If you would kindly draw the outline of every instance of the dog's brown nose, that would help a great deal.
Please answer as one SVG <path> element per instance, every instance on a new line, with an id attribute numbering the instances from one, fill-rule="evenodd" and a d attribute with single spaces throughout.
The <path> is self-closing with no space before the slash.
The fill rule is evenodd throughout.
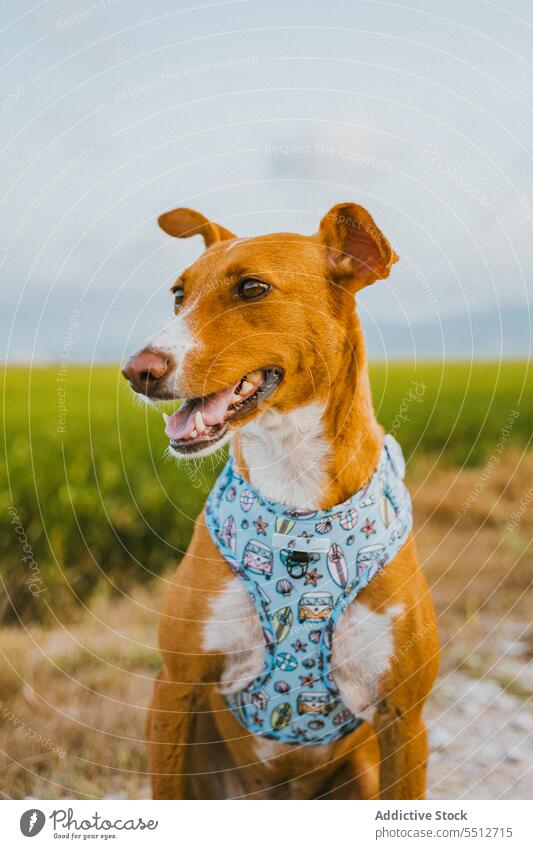
<path id="1" fill-rule="evenodd" d="M 145 348 L 132 356 L 126 365 L 122 370 L 124 377 L 128 380 L 135 391 L 148 395 L 152 394 L 164 376 L 171 370 L 173 363 L 170 355 L 149 348 Z"/>

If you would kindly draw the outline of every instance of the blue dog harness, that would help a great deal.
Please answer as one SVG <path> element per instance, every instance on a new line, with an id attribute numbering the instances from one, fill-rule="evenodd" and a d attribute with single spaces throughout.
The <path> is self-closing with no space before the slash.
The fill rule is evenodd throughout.
<path id="1" fill-rule="evenodd" d="M 412 527 L 411 498 L 403 482 L 405 466 L 401 450 L 395 439 L 387 434 L 377 468 L 369 483 L 340 506 L 324 511 L 302 511 L 268 500 L 236 473 L 231 456 L 207 499 L 206 522 L 211 536 L 234 572 L 245 582 L 263 626 L 265 648 L 264 671 L 241 691 L 227 696 L 228 704 L 241 724 L 250 731 L 281 743 L 328 744 L 357 728 L 363 720 L 354 716 L 340 697 L 331 668 L 331 649 L 334 630 L 346 606 L 401 549 Z"/>

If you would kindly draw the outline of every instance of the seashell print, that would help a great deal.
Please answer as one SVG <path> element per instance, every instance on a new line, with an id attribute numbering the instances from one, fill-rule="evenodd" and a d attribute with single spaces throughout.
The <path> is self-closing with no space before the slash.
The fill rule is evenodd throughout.
<path id="1" fill-rule="evenodd" d="M 277 692 L 282 693 L 286 693 L 290 691 L 290 688 L 289 683 L 283 680 L 280 680 L 275 683 L 274 688 Z"/>
<path id="2" fill-rule="evenodd" d="M 294 589 L 294 586 L 290 580 L 286 579 L 279 579 L 276 584 L 276 588 L 277 592 L 284 596 L 290 596 Z"/>
<path id="3" fill-rule="evenodd" d="M 294 520 L 290 519 L 281 516 L 276 518 L 275 525 L 275 529 L 277 533 L 283 534 L 287 534 L 291 531 L 295 524 Z"/>
<path id="4" fill-rule="evenodd" d="M 332 521 L 328 518 L 324 519 L 318 521 L 315 525 L 315 529 L 317 533 L 322 534 L 330 533 L 332 529 Z"/>

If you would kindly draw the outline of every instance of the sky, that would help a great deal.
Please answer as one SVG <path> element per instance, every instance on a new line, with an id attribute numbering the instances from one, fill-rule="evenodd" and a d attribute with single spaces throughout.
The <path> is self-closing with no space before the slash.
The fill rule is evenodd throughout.
<path id="1" fill-rule="evenodd" d="M 366 206 L 401 257 L 388 281 L 379 281 L 359 295 L 358 304 L 373 359 L 495 359 L 528 356 L 530 349 L 530 305 L 533 264 L 533 6 L 523 0 L 434 0 L 402 3 L 355 0 L 319 2 L 232 0 L 228 2 L 107 0 L 7 1 L 0 26 L 1 72 L 0 336 L 4 355 L 10 362 L 121 361 L 171 314 L 170 284 L 201 251 L 201 240 L 172 240 L 155 225 L 159 212 L 178 206 L 192 206 L 242 237 L 275 231 L 315 232 L 322 215 L 337 202 L 352 201 Z"/>

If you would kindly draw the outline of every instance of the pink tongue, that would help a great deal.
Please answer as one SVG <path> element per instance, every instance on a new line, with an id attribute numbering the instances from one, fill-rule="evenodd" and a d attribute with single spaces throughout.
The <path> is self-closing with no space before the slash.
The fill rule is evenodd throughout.
<path id="1" fill-rule="evenodd" d="M 201 400 L 187 401 L 169 418 L 165 428 L 166 435 L 173 440 L 181 440 L 190 438 L 192 433 L 196 428 L 195 416 L 198 411 L 202 412 L 204 423 L 208 426 L 223 424 L 228 409 L 234 397 L 235 387 L 230 387 Z"/>

